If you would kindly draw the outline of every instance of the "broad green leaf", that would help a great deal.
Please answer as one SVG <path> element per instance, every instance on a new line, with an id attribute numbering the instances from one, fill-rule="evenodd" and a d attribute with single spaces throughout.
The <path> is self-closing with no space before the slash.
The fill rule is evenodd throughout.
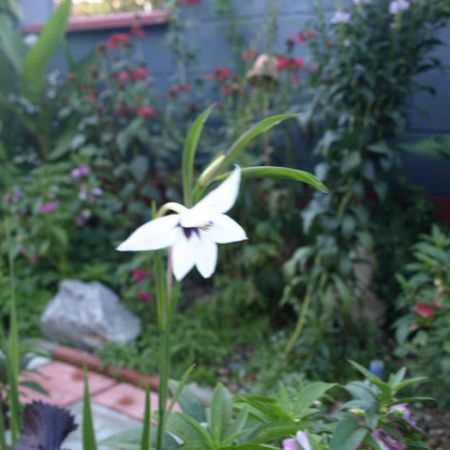
<path id="1" fill-rule="evenodd" d="M 270 166 L 262 166 L 258 167 L 247 167 L 242 169 L 241 172 L 244 177 L 251 178 L 272 178 L 285 179 L 293 181 L 297 181 L 306 183 L 323 192 L 328 192 L 327 187 L 315 176 L 308 172 L 290 168 Z M 220 176 L 215 180 L 221 181 L 227 178 L 231 172 L 229 172 Z"/>
<path id="2" fill-rule="evenodd" d="M 106 446 L 114 448 L 119 448 L 125 450 L 141 450 L 141 445 L 140 445 L 142 433 L 142 428 L 138 428 L 119 433 L 115 435 L 101 441 L 100 444 Z"/>
<path id="3" fill-rule="evenodd" d="M 216 442 L 220 442 L 225 437 L 231 422 L 233 403 L 232 397 L 230 393 L 222 384 L 218 384 L 214 392 L 211 408 L 211 434 Z"/>
<path id="4" fill-rule="evenodd" d="M 196 152 L 198 145 L 198 143 L 202 133 L 203 127 L 205 123 L 212 111 L 215 105 L 211 105 L 198 117 L 190 128 L 186 140 L 183 152 L 182 165 L 183 187 L 184 203 L 186 207 L 192 207 L 194 165 Z"/>
<path id="5" fill-rule="evenodd" d="M 268 423 L 261 426 L 251 435 L 251 441 L 257 443 L 263 444 L 269 441 L 277 440 L 281 440 L 287 436 L 292 435 L 299 431 L 301 425 L 297 422 L 280 422 L 275 421 Z"/>
<path id="6" fill-rule="evenodd" d="M 356 450 L 364 439 L 368 431 L 360 426 L 357 422 L 352 419 L 348 419 L 338 423 L 333 434 L 330 444 L 330 450 Z"/>
<path id="7" fill-rule="evenodd" d="M 450 137 L 445 135 L 435 135 L 414 143 L 400 145 L 400 149 L 406 152 L 413 153 L 425 156 L 436 158 L 442 158 L 446 159 L 450 158 Z"/>
<path id="8" fill-rule="evenodd" d="M 299 394 L 296 398 L 295 413 L 298 419 L 301 419 L 307 415 L 308 415 L 311 410 L 313 403 L 320 399 L 325 393 L 337 385 L 335 384 L 320 382 L 315 382 L 308 385 L 301 390 Z"/>
<path id="9" fill-rule="evenodd" d="M 191 417 L 181 413 L 172 413 L 167 420 L 166 429 L 168 432 L 178 437 L 185 443 L 197 442 L 196 443 L 201 443 L 203 450 L 214 449 L 215 447 L 209 434 L 201 424 Z"/>
<path id="10" fill-rule="evenodd" d="M 64 0 L 49 21 L 41 33 L 38 41 L 26 54 L 23 66 L 21 79 L 22 85 L 21 90 L 23 95 L 32 100 L 37 100 L 40 96 L 45 88 L 46 76 L 49 65 L 61 43 L 65 33 L 70 14 L 72 4 L 71 0 Z"/>
<path id="11" fill-rule="evenodd" d="M 83 410 L 82 435 L 83 439 L 83 448 L 91 450 L 97 450 L 97 444 L 95 434 L 92 412 L 90 391 L 89 393 L 88 373 L 84 369 L 84 387 Z"/>
<path id="12" fill-rule="evenodd" d="M 278 450 L 278 447 L 276 447 L 265 445 L 260 444 L 248 443 L 249 444 L 244 444 L 236 445 L 232 446 L 220 447 L 220 450 Z"/>

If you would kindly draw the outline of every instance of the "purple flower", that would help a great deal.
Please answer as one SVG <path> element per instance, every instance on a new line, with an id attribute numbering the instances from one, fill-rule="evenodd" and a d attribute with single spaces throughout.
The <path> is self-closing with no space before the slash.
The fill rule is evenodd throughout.
<path id="1" fill-rule="evenodd" d="M 94 195 L 94 196 L 99 197 L 103 195 L 103 190 L 101 188 L 97 187 L 92 190 L 92 191 Z"/>
<path id="2" fill-rule="evenodd" d="M 41 205 L 40 209 L 39 207 L 39 212 L 43 214 L 51 214 L 56 211 L 59 207 L 59 203 L 56 201 L 50 201 Z"/>
<path id="3" fill-rule="evenodd" d="M 381 450 L 406 450 L 406 445 L 383 429 L 379 429 L 372 432 L 372 437 L 376 442 L 379 446 Z"/>
<path id="4" fill-rule="evenodd" d="M 71 175 L 74 179 L 78 179 L 89 175 L 90 173 L 90 167 L 86 165 L 82 165 L 76 168 L 75 168 L 71 171 Z"/>
<path id="5" fill-rule="evenodd" d="M 413 418 L 411 409 L 409 405 L 405 403 L 402 404 L 394 405 L 389 409 L 389 413 L 393 414 L 397 416 L 401 417 L 412 425 L 415 426 L 418 422 Z"/>
<path id="6" fill-rule="evenodd" d="M 394 15 L 407 10 L 410 8 L 410 4 L 408 0 L 395 0 L 390 3 L 389 9 L 390 13 Z"/>
<path id="7" fill-rule="evenodd" d="M 76 217 L 75 221 L 76 225 L 82 227 L 80 226 L 84 226 L 92 216 L 92 212 L 88 209 L 85 209 L 80 212 L 80 214 Z"/>
<path id="8" fill-rule="evenodd" d="M 300 450 L 295 439 L 286 439 L 282 441 L 283 446 L 283 450 Z"/>
<path id="9" fill-rule="evenodd" d="M 307 433 L 303 431 L 298 431 L 296 435 L 296 438 L 298 442 L 301 446 L 302 450 L 312 450 L 312 447 L 309 441 L 309 439 Z"/>
<path id="10" fill-rule="evenodd" d="M 343 10 L 337 10 L 331 19 L 331 23 L 334 24 L 344 24 L 349 22 L 351 18 L 351 14 Z"/>

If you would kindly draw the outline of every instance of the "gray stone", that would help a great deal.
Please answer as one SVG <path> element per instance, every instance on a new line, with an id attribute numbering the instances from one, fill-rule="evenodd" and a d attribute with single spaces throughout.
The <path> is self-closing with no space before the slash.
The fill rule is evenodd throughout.
<path id="1" fill-rule="evenodd" d="M 140 332 L 140 320 L 123 305 L 117 295 L 103 284 L 96 282 L 87 283 L 75 280 L 65 280 L 60 283 L 58 292 L 48 305 L 41 318 L 41 327 L 46 336 L 60 343 L 66 343 L 90 349 L 95 348 L 101 348 L 108 342 L 123 344 L 130 342 L 136 338 Z"/>

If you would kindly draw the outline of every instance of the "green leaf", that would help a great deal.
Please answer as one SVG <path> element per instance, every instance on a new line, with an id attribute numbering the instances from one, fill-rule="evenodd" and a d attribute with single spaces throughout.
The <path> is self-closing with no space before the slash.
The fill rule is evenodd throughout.
<path id="1" fill-rule="evenodd" d="M 211 409 L 211 434 L 216 442 L 220 442 L 225 436 L 228 430 L 231 421 L 233 402 L 231 394 L 222 384 L 218 384 L 214 391 Z"/>
<path id="2" fill-rule="evenodd" d="M 278 450 L 278 447 L 276 447 L 265 445 L 251 443 L 247 443 L 247 444 L 234 445 L 234 446 L 221 447 L 220 450 L 269 450 L 273 449 L 274 450 Z"/>
<path id="3" fill-rule="evenodd" d="M 414 143 L 400 145 L 400 149 L 406 152 L 413 153 L 425 156 L 436 158 L 443 158 L 445 159 L 450 158 L 450 137 L 446 135 L 435 135 Z"/>
<path id="4" fill-rule="evenodd" d="M 169 416 L 177 402 L 180 402 L 181 407 L 184 412 L 202 423 L 205 419 L 203 408 L 201 403 L 190 390 L 186 386 L 196 365 L 192 365 L 186 370 L 181 379 L 180 382 L 173 380 L 169 380 L 169 388 L 172 393 L 172 398 L 166 414 Z M 191 415 L 192 407 L 200 410 L 200 414 L 196 411 Z M 186 409 L 181 404 L 182 402 L 186 407 Z"/>
<path id="5" fill-rule="evenodd" d="M 205 123 L 212 111 L 215 105 L 211 105 L 198 117 L 190 128 L 186 140 L 183 152 L 182 167 L 183 185 L 184 203 L 186 207 L 192 207 L 194 165 L 196 152 L 201 134 Z"/>
<path id="6" fill-rule="evenodd" d="M 245 149 L 250 142 L 263 133 L 282 122 L 289 119 L 298 117 L 298 114 L 281 114 L 264 119 L 252 127 L 247 131 L 229 148 L 221 165 L 221 169 L 224 169 L 233 163 L 241 152 Z M 220 173 L 219 169 L 216 173 Z"/>
<path id="7" fill-rule="evenodd" d="M 352 419 L 348 419 L 338 423 L 333 434 L 330 444 L 330 450 L 356 450 L 359 446 L 365 437 L 367 433 L 366 429 L 359 426 L 357 422 Z"/>
<path id="8" fill-rule="evenodd" d="M 315 382 L 309 384 L 301 390 L 299 394 L 295 400 L 295 413 L 298 419 L 301 419 L 308 415 L 311 410 L 313 403 L 320 399 L 325 393 L 331 389 L 336 386 L 336 384 L 320 382 Z"/>
<path id="9" fill-rule="evenodd" d="M 206 450 L 215 448 L 210 436 L 201 424 L 191 417 L 181 413 L 172 413 L 167 420 L 166 429 L 168 432 L 176 436 L 186 443 L 197 443 L 200 449 Z"/>
<path id="10" fill-rule="evenodd" d="M 285 438 L 285 437 L 296 433 L 299 429 L 300 425 L 296 422 L 278 422 L 274 421 L 267 424 L 261 425 L 253 434 L 252 432 L 251 440 L 256 443 L 265 443 L 269 441 L 277 440 Z"/>
<path id="11" fill-rule="evenodd" d="M 140 450 L 151 450 L 151 414 L 152 416 L 151 407 L 151 403 L 150 390 L 147 385 L 145 395 L 145 409 L 143 425 L 141 441 Z"/>
<path id="12" fill-rule="evenodd" d="M 115 435 L 101 441 L 100 444 L 106 446 L 114 448 L 119 448 L 125 450 L 142 450 L 140 445 L 142 434 L 142 429 L 138 428 L 119 433 Z"/>
<path id="13" fill-rule="evenodd" d="M 82 433 L 83 439 L 83 448 L 91 450 L 97 450 L 97 444 L 95 434 L 92 412 L 90 392 L 89 393 L 88 374 L 84 369 L 84 388 L 83 411 Z"/>
<path id="14" fill-rule="evenodd" d="M 41 95 L 45 87 L 47 70 L 50 63 L 62 42 L 70 15 L 72 2 L 69 0 L 64 0 L 42 31 L 38 41 L 26 54 L 23 66 L 21 79 L 22 85 L 21 91 L 23 95 L 32 100 L 37 100 Z"/>
<path id="15" fill-rule="evenodd" d="M 323 192 L 328 192 L 327 187 L 315 176 L 308 172 L 290 168 L 270 166 L 260 166 L 258 167 L 247 167 L 242 169 L 242 176 L 249 178 L 270 178 L 287 179 L 293 181 L 297 181 L 306 183 Z M 228 172 L 215 179 L 221 181 L 227 178 L 231 172 Z"/>
<path id="16" fill-rule="evenodd" d="M 25 47 L 22 36 L 17 30 L 17 28 L 7 16 L 1 14 L 0 19 L 0 46 L 9 61 L 17 74 L 20 74 L 22 68 L 23 60 L 25 53 Z"/>

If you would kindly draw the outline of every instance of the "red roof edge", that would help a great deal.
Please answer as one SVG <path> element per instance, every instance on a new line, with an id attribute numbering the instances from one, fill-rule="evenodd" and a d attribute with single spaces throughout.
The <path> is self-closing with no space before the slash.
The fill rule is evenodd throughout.
<path id="1" fill-rule="evenodd" d="M 95 30 L 100 30 L 120 28 L 128 28 L 134 25 L 145 26 L 161 24 L 167 23 L 170 19 L 170 12 L 165 10 L 156 10 L 151 12 L 131 13 L 112 13 L 107 15 L 85 16 L 75 16 L 70 19 L 68 27 L 68 32 L 79 32 Z M 23 30 L 27 33 L 36 33 L 41 31 L 45 26 L 45 24 L 31 24 L 23 26 Z"/>

